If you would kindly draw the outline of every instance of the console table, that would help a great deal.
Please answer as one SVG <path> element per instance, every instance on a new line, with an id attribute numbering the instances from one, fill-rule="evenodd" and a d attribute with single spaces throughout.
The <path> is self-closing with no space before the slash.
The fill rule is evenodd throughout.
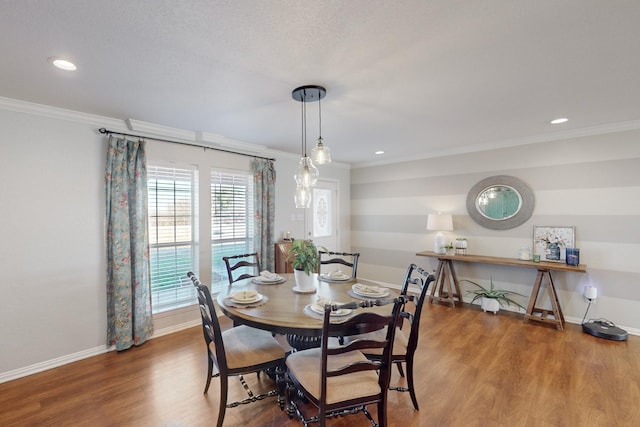
<path id="1" fill-rule="evenodd" d="M 430 294 L 430 302 L 437 301 L 447 302 L 455 306 L 455 299 L 462 303 L 462 298 L 458 281 L 453 266 L 453 261 L 490 264 L 520 267 L 535 268 L 538 272 L 534 284 L 525 316 L 526 320 L 537 321 L 555 325 L 558 330 L 563 330 L 565 321 L 550 271 L 565 271 L 586 273 L 586 265 L 571 266 L 561 262 L 536 262 L 509 258 L 463 254 L 448 255 L 435 253 L 431 251 L 423 251 L 415 255 L 437 258 L 439 262 L 436 272 L 436 280 Z M 551 302 L 552 310 L 535 307 L 543 282 L 546 282 L 546 288 Z M 438 296 L 434 295 L 438 288 Z M 445 293 L 444 289 L 445 285 L 447 289 Z"/>

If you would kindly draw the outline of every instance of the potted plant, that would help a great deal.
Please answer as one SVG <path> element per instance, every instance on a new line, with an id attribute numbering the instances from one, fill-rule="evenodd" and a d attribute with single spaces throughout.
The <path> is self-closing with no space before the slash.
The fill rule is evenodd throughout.
<path id="1" fill-rule="evenodd" d="M 446 255 L 454 255 L 455 251 L 455 248 L 453 242 L 451 242 L 442 247 L 446 250 L 445 251 Z"/>
<path id="2" fill-rule="evenodd" d="M 318 249 L 312 240 L 297 239 L 293 241 L 287 256 L 287 261 L 291 261 L 294 272 L 296 283 L 298 290 L 309 290 L 314 287 L 313 278 L 312 273 L 316 272 L 319 260 Z"/>
<path id="3" fill-rule="evenodd" d="M 477 283 L 466 279 L 460 281 L 468 282 L 477 287 L 478 289 L 470 290 L 466 292 L 474 295 L 470 303 L 473 304 L 477 299 L 481 299 L 481 307 L 484 312 L 493 312 L 495 315 L 504 302 L 508 305 L 516 305 L 526 311 L 525 307 L 520 304 L 511 298 L 509 296 L 516 295 L 527 298 L 525 295 L 512 291 L 495 289 L 495 288 L 491 277 L 490 286 L 488 289 Z"/>

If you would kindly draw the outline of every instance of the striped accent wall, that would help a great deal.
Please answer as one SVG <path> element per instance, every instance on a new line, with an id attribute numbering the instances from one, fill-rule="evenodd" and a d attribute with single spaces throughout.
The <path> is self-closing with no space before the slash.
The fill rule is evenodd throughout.
<path id="1" fill-rule="evenodd" d="M 581 322 L 588 304 L 581 295 L 585 285 L 598 287 L 599 297 L 588 313 L 588 318 L 604 317 L 633 332 L 640 331 L 640 211 L 640 129 L 435 158 L 428 158 L 396 164 L 355 168 L 351 170 L 351 241 L 353 250 L 360 252 L 359 277 L 399 285 L 408 263 L 414 262 L 425 268 L 435 269 L 436 259 L 416 256 L 416 252 L 433 249 L 433 232 L 425 230 L 428 213 L 445 212 L 453 215 L 454 231 L 445 233 L 449 242 L 463 236 L 469 240 L 468 253 L 517 258 L 520 247 L 532 247 L 533 225 L 576 226 L 576 246 L 581 250 L 581 263 L 587 265 L 587 274 L 552 272 L 564 314 L 568 321 Z M 466 211 L 466 194 L 478 181 L 494 175 L 512 175 L 530 185 L 535 197 L 535 208 L 532 216 L 525 224 L 509 230 L 489 230 L 475 223 Z M 529 295 L 537 273 L 535 269 L 463 263 L 455 263 L 458 277 L 486 283 L 492 278 L 496 286 Z M 540 305 L 549 304 L 541 292 Z"/>

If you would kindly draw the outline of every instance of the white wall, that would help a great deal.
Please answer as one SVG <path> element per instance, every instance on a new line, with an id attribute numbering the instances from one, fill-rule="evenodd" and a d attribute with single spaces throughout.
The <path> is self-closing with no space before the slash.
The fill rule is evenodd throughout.
<path id="1" fill-rule="evenodd" d="M 0 268 L 3 274 L 0 283 L 0 373 L 24 367 L 71 354 L 100 351 L 106 343 L 106 315 L 104 229 L 104 169 L 106 154 L 104 138 L 99 136 L 92 125 L 15 112 L 0 110 L 1 147 L 0 164 L 0 198 L 2 205 Z"/>
<path id="2" fill-rule="evenodd" d="M 127 132 L 123 121 L 0 98 L 0 200 L 2 207 L 0 262 L 0 360 L 0 383 L 6 381 L 106 351 L 106 315 L 104 215 L 105 204 L 104 174 L 107 138 L 96 131 L 100 127 Z M 148 140 L 147 159 L 197 164 L 206 173 L 212 166 L 248 170 L 250 158 L 201 148 Z M 303 235 L 303 221 L 290 221 L 290 213 L 298 211 L 293 206 L 293 172 L 300 157 L 281 153 L 264 152 L 265 157 L 276 157 L 276 230 L 291 230 L 296 235 Z M 199 322 L 198 310 L 192 307 L 154 316 L 155 334 L 168 332 Z M 349 228 L 349 170 L 348 166 L 331 164 L 321 167 L 321 176 L 340 180 L 343 213 L 340 217 L 340 229 Z M 200 257 L 200 275 L 204 282 L 210 278 L 209 259 Z M 200 230 L 201 240 L 207 240 L 208 231 L 206 223 Z M 201 197 L 208 197 L 208 185 L 200 185 Z M 345 232 L 342 244 L 349 248 L 349 233 Z"/>
<path id="3" fill-rule="evenodd" d="M 419 160 L 397 164 L 352 169 L 351 179 L 352 191 L 352 246 L 362 254 L 359 265 L 359 276 L 397 283 L 402 280 L 404 270 L 411 261 L 430 269 L 436 267 L 436 259 L 415 256 L 415 252 L 433 249 L 433 233 L 425 230 L 427 214 L 440 211 L 453 214 L 454 231 L 448 234 L 448 241 L 462 235 L 469 239 L 469 253 L 516 258 L 520 247 L 532 247 L 533 225 L 576 226 L 576 245 L 581 249 L 581 263 L 587 264 L 587 274 L 554 272 L 554 281 L 565 316 L 573 321 L 581 321 L 587 306 L 581 294 L 588 283 L 599 288 L 600 296 L 589 312 L 589 318 L 605 317 L 635 333 L 640 331 L 640 251 L 640 131 L 632 130 L 445 157 Z M 493 175 L 512 175 L 526 182 L 535 193 L 534 215 L 525 224 L 510 230 L 490 230 L 477 225 L 466 212 L 467 192 L 480 180 Z M 497 285 L 530 295 L 537 270 L 478 264 L 456 263 L 459 277 L 487 283 L 491 277 Z"/>

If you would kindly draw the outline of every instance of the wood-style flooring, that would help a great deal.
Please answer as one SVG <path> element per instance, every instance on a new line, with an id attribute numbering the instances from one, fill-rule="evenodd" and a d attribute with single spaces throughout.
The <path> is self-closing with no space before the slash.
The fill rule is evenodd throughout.
<path id="1" fill-rule="evenodd" d="M 625 342 L 609 341 L 584 334 L 578 325 L 570 325 L 562 332 L 544 325 L 524 321 L 521 316 L 503 312 L 495 316 L 467 306 L 451 308 L 447 306 L 426 303 L 423 311 L 420 343 L 416 364 L 417 391 L 421 409 L 414 411 L 408 394 L 390 391 L 389 396 L 389 425 L 402 427 L 423 426 L 640 426 L 640 337 L 632 336 Z M 206 354 L 200 326 L 155 339 L 141 346 L 120 353 L 112 352 L 0 385 L 0 426 L 214 426 L 217 415 L 218 380 L 214 379 L 207 396 L 202 393 L 206 375 Z M 255 403 L 228 409 L 224 426 L 300 426 L 300 422 L 288 418 L 272 398 Z M 365 427 L 370 425 L 362 414 L 329 420 L 329 426 Z M 248 375 L 247 380 L 257 391 L 272 388 L 267 376 Z M 231 380 L 231 399 L 244 397 L 239 382 Z M 395 369 L 392 382 L 403 384 Z"/>

